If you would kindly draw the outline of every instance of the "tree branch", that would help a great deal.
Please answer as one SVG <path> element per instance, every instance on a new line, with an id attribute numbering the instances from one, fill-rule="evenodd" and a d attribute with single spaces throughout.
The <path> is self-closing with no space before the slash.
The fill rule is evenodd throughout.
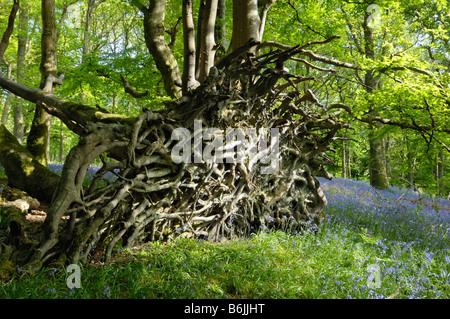
<path id="1" fill-rule="evenodd" d="M 409 123 L 383 118 L 379 116 L 366 116 L 368 117 L 364 117 L 358 118 L 359 121 L 370 124 L 373 122 L 377 122 L 388 125 L 397 126 L 403 129 L 413 129 L 413 130 L 425 132 L 434 130 L 434 131 L 446 133 L 450 133 L 450 128 L 446 127 L 442 128 L 443 129 L 436 128 L 430 125 L 419 125 L 415 123 Z"/>
<path id="2" fill-rule="evenodd" d="M 141 98 L 148 95 L 149 93 L 148 89 L 144 92 L 140 92 L 136 91 L 122 75 L 120 75 L 124 88 L 125 92 L 130 94 L 131 95 L 136 98 Z"/>
<path id="3" fill-rule="evenodd" d="M 265 27 L 266 17 L 267 19 L 267 14 L 270 8 L 275 4 L 276 0 L 268 0 L 264 5 L 260 15 L 260 22 L 259 33 L 259 37 L 258 41 L 262 41 L 262 39 Z"/>
<path id="4" fill-rule="evenodd" d="M 0 61 L 1 63 L 4 58 L 4 54 L 9 44 L 9 39 L 13 31 L 14 27 L 14 22 L 17 12 L 19 8 L 19 0 L 14 0 L 14 2 L 9 16 L 8 23 L 7 27 L 4 33 L 0 42 Z"/>
<path id="5" fill-rule="evenodd" d="M 109 123 L 113 122 L 118 123 L 131 124 L 135 122 L 136 118 L 118 114 L 111 114 L 100 111 L 96 108 L 87 105 L 71 102 L 60 98 L 43 90 L 35 88 L 31 88 L 13 81 L 0 74 L 0 87 L 1 87 L 18 96 L 33 103 L 42 102 L 49 109 L 52 107 L 56 108 L 60 112 L 53 111 L 56 116 L 63 114 L 72 121 L 83 127 L 89 122 L 105 122 Z M 66 120 L 62 118 L 61 120 Z"/>

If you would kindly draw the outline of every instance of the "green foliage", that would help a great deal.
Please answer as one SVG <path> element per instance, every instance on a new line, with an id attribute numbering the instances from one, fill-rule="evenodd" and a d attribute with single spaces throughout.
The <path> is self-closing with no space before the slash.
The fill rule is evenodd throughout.
<path id="1" fill-rule="evenodd" d="M 321 103 L 328 104 L 336 102 L 347 103 L 353 107 L 352 116 L 343 115 L 355 129 L 346 135 L 354 140 L 350 144 L 351 176 L 368 179 L 368 126 L 357 121 L 367 115 L 370 109 L 382 118 L 425 126 L 434 126 L 435 131 L 427 135 L 391 127 L 385 128 L 379 137 L 390 140 L 387 155 L 391 169 L 390 183 L 400 185 L 412 167 L 416 185 L 430 192 L 437 192 L 435 156 L 442 147 L 435 139 L 450 145 L 449 134 L 437 132 L 450 126 L 449 82 L 450 78 L 449 41 L 450 18 L 448 14 L 448 0 L 372 1 L 380 7 L 379 27 L 373 29 L 374 59 L 367 58 L 365 51 L 363 23 L 367 16 L 368 2 L 324 0 L 320 1 L 299 0 L 279 1 L 269 10 L 263 39 L 291 45 L 306 43 L 313 40 L 323 40 L 333 35 L 342 37 L 324 45 L 314 46 L 314 53 L 361 66 L 359 70 L 339 68 L 307 59 L 320 67 L 339 69 L 338 73 L 321 72 L 298 61 L 289 61 L 285 64 L 291 72 L 304 76 L 316 77 L 317 81 L 298 84 L 300 90 L 312 89 Z M 149 4 L 146 0 L 110 0 L 97 3 L 93 13 L 88 52 L 83 52 L 87 6 L 87 1 L 76 1 L 63 22 L 62 17 L 67 1 L 57 0 L 56 5 L 56 19 L 58 23 L 58 69 L 66 73 L 63 86 L 56 88 L 56 95 L 68 100 L 99 106 L 111 112 L 132 115 L 140 114 L 143 108 L 160 110 L 169 99 L 165 94 L 161 77 L 145 45 L 141 6 Z M 41 29 L 39 1 L 28 3 L 29 19 L 25 77 L 25 84 L 32 87 L 39 86 L 40 39 Z M 78 138 L 57 120 L 53 119 L 50 152 L 51 161 L 62 161 L 60 154 L 66 155 Z M 180 1 L 168 0 L 164 27 L 171 33 L 181 15 Z M 12 66 L 12 80 L 16 78 L 18 23 L 16 19 L 16 26 L 4 59 Z M 181 70 L 183 66 L 183 31 L 180 23 L 172 48 Z M 125 93 L 119 75 L 124 76 L 137 91 L 150 91 L 146 98 L 136 99 Z M 342 142 L 338 141 L 333 145 L 337 152 L 328 154 L 336 163 L 329 170 L 339 175 L 341 171 Z M 232 0 L 226 0 L 226 45 L 230 44 L 232 25 Z M 378 89 L 369 94 L 363 84 L 365 75 L 369 72 L 380 79 Z M 35 105 L 25 102 L 24 113 L 25 131 L 29 131 Z M 449 191 L 449 153 L 444 153 L 444 193 Z M 0 16 L 7 17 L 11 8 L 11 1 L 0 0 Z M 7 128 L 12 131 L 13 123 L 13 104 L 8 115 Z M 413 166 L 406 158 L 408 148 L 414 147 Z M 194 24 L 197 25 L 199 1 L 194 2 Z M 7 93 L 3 90 L 0 94 L 0 106 L 4 106 Z M 0 19 L 0 31 L 6 28 L 7 19 Z M 418 68 L 434 75 L 429 76 L 410 69 Z M 1 73 L 6 74 L 6 64 L 0 64 Z M 166 33 L 166 41 L 170 42 L 171 36 Z"/>

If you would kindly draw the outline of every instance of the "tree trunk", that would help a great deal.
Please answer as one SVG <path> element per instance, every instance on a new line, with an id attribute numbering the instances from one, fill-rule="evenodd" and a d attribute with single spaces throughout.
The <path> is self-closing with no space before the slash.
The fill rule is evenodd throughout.
<path id="1" fill-rule="evenodd" d="M 258 11 L 258 0 L 233 0 L 233 30 L 231 44 L 231 50 L 234 50 L 241 46 L 247 42 L 251 39 L 258 41 L 260 40 L 260 30 L 261 22 L 260 17 Z M 256 47 L 252 47 L 251 52 L 256 52 Z"/>
<path id="2" fill-rule="evenodd" d="M 144 14 L 144 34 L 146 45 L 151 55 L 153 56 L 155 63 L 163 78 L 164 87 L 167 94 L 172 97 L 179 97 L 181 93 L 182 80 L 178 65 L 172 51 L 165 40 L 164 35 L 165 28 L 164 25 L 166 0 L 151 0 L 148 8 L 140 7 Z"/>
<path id="3" fill-rule="evenodd" d="M 95 3 L 95 0 L 88 0 L 86 15 L 85 22 L 83 37 L 82 58 L 82 62 L 85 62 L 85 59 L 88 54 L 90 54 L 91 50 L 90 39 L 91 26 L 92 22 Z"/>
<path id="4" fill-rule="evenodd" d="M 200 61 L 200 53 L 203 34 L 202 36 L 202 28 L 205 12 L 206 4 L 206 0 L 200 0 L 198 13 L 197 24 L 197 34 L 196 38 L 195 65 L 196 67 L 195 76 L 197 80 L 199 78 L 200 68 L 199 69 Z"/>
<path id="5" fill-rule="evenodd" d="M 369 164 L 370 182 L 371 186 L 381 189 L 386 189 L 389 185 L 386 170 L 385 155 L 383 141 L 380 134 L 379 124 L 369 125 L 369 148 L 370 160 Z M 375 59 L 373 32 L 367 24 L 368 16 L 366 12 L 363 23 L 365 46 L 365 54 L 366 58 L 373 60 Z M 370 70 L 365 73 L 365 90 L 370 96 L 374 90 L 378 89 L 379 85 L 379 75 L 375 77 L 375 71 Z M 374 114 L 375 110 L 373 104 L 369 108 L 369 113 Z"/>
<path id="6" fill-rule="evenodd" d="M 19 33 L 18 40 L 17 63 L 17 83 L 24 83 L 25 77 L 24 75 L 25 71 L 25 66 L 26 48 L 28 40 L 28 17 L 27 8 L 23 3 L 19 12 Z M 16 98 L 16 102 L 14 106 L 14 135 L 17 139 L 20 144 L 23 144 L 24 136 L 23 106 L 24 102 L 22 98 Z"/>
<path id="7" fill-rule="evenodd" d="M 268 12 L 271 7 L 275 4 L 276 0 L 259 0 L 258 3 L 259 6 L 262 7 L 260 16 L 260 20 L 259 35 L 258 41 L 262 41 L 263 33 L 264 33 L 265 25 L 267 17 Z"/>
<path id="8" fill-rule="evenodd" d="M 444 159 L 443 150 L 441 147 L 440 152 L 436 154 L 436 179 L 438 190 L 438 194 L 442 196 L 444 195 L 444 184 L 443 180 L 444 176 Z"/>
<path id="9" fill-rule="evenodd" d="M 411 142 L 406 134 L 404 137 L 404 142 L 406 146 L 406 157 L 408 170 L 407 171 L 407 180 L 409 183 L 409 185 L 414 185 L 414 179 L 415 161 L 415 157 L 411 146 Z"/>
<path id="10" fill-rule="evenodd" d="M 63 163 L 64 159 L 64 129 L 63 122 L 60 121 L 60 126 L 59 143 L 59 162 L 62 163 Z"/>
<path id="11" fill-rule="evenodd" d="M 43 28 L 41 40 L 41 62 L 40 66 L 41 76 L 41 81 L 40 88 L 49 93 L 54 93 L 53 81 L 48 88 L 45 82 L 50 75 L 56 78 L 57 72 L 57 35 L 55 13 L 55 0 L 42 0 L 42 16 Z M 47 167 L 48 163 L 49 138 L 51 122 L 51 115 L 45 111 L 40 101 L 37 102 L 31 129 L 27 141 L 27 148 L 38 162 Z"/>
<path id="12" fill-rule="evenodd" d="M 8 92 L 3 108 L 2 112 L 1 121 L 2 124 L 5 125 L 7 124 L 9 113 L 12 101 L 14 99 L 14 95 L 10 92 Z M 11 78 L 12 68 L 11 64 L 8 64 L 7 67 L 7 76 L 9 79 Z"/>
<path id="13" fill-rule="evenodd" d="M 384 141 L 384 147 L 385 159 L 386 169 L 386 173 L 388 180 L 392 177 L 392 171 L 390 163 L 390 140 L 388 136 Z"/>
<path id="14" fill-rule="evenodd" d="M 4 126 L 5 125 L 7 124 L 9 112 L 11 107 L 12 101 L 14 99 L 14 95 L 13 94 L 9 92 L 7 95 L 3 108 L 2 113 L 1 122 Z"/>
<path id="15" fill-rule="evenodd" d="M 16 15 L 19 9 L 19 0 L 14 0 L 14 2 L 9 16 L 7 28 L 3 34 L 2 38 L 0 41 L 0 64 L 4 59 L 4 54 L 9 44 L 9 40 L 11 35 L 12 35 L 14 27 L 14 21 L 16 17 Z"/>
<path id="16" fill-rule="evenodd" d="M 226 4 L 226 0 L 218 0 L 217 11 L 216 21 L 215 28 L 215 33 L 214 35 L 216 42 L 220 44 L 219 50 L 224 52 L 224 48 L 226 36 Z"/>
<path id="17" fill-rule="evenodd" d="M 200 46 L 199 63 L 198 67 L 199 71 L 198 81 L 201 83 L 205 80 L 209 73 L 210 68 L 214 65 L 214 60 L 215 52 L 213 48 L 215 44 L 214 36 L 214 32 L 217 10 L 218 0 L 209 0 L 206 4 L 202 20 L 201 31 L 202 37 Z"/>
<path id="18" fill-rule="evenodd" d="M 343 143 L 342 148 L 342 157 L 341 161 L 342 165 L 342 177 L 344 178 L 348 178 L 348 164 L 347 166 L 348 160 L 348 152 L 347 143 L 344 139 L 342 142 Z"/>
<path id="19" fill-rule="evenodd" d="M 197 86 L 196 75 L 196 58 L 195 37 L 193 15 L 193 5 L 192 0 L 183 0 L 183 25 L 184 47 L 184 61 L 182 81 L 183 83 L 182 90 L 183 95 L 185 95 Z"/>
<path id="20" fill-rule="evenodd" d="M 48 169 L 33 158 L 32 154 L 19 144 L 16 138 L 8 131 L 4 125 L 0 125 L 0 161 L 4 168 L 8 177 L 8 184 L 13 187 L 23 190 L 30 194 L 31 196 L 43 201 L 50 203 L 59 180 L 59 176 Z"/>
<path id="21" fill-rule="evenodd" d="M 384 149 L 383 140 L 376 134 L 380 132 L 376 128 L 372 127 L 369 133 L 369 141 L 370 147 L 369 154 L 370 158 L 369 162 L 370 182 L 371 185 L 379 189 L 386 189 L 389 185 L 387 177 L 386 168 Z"/>

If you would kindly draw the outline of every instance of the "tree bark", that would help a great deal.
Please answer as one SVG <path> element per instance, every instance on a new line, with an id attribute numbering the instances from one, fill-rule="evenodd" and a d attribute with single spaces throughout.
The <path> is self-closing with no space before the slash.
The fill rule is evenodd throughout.
<path id="1" fill-rule="evenodd" d="M 57 34 L 55 12 L 55 0 L 42 0 L 42 16 L 43 28 L 41 40 L 41 65 L 40 63 L 41 79 L 40 88 L 48 93 L 53 93 L 54 89 L 53 82 L 51 87 L 46 87 L 46 80 L 50 75 L 56 78 L 57 72 Z M 27 148 L 42 165 L 47 166 L 48 164 L 49 143 L 51 120 L 51 115 L 45 111 L 40 101 L 37 101 L 34 116 L 30 132 L 27 141 Z"/>
<path id="2" fill-rule="evenodd" d="M 440 195 L 444 195 L 444 184 L 443 180 L 444 176 L 444 160 L 443 149 L 441 148 L 439 152 L 436 155 L 436 179 L 438 190 L 438 194 Z"/>
<path id="3" fill-rule="evenodd" d="M 218 3 L 217 8 L 217 12 L 215 28 L 215 32 L 214 36 L 217 43 L 221 44 L 221 51 L 223 51 L 225 39 L 226 39 L 226 26 L 225 22 L 226 16 L 226 1 L 224 0 L 219 0 Z"/>
<path id="4" fill-rule="evenodd" d="M 215 44 L 214 37 L 214 32 L 217 10 L 218 0 L 209 0 L 206 4 L 202 21 L 201 30 L 202 37 L 201 39 L 199 59 L 199 73 L 198 80 L 201 84 L 205 80 L 209 73 L 210 68 L 214 65 L 215 52 L 213 48 Z"/>
<path id="5" fill-rule="evenodd" d="M 389 185 L 386 170 L 385 155 L 383 141 L 380 136 L 379 124 L 369 125 L 369 148 L 370 160 L 369 164 L 370 182 L 371 186 L 381 189 L 386 189 Z M 373 32 L 367 24 L 368 16 L 366 12 L 362 26 L 363 25 L 365 45 L 364 48 L 366 58 L 373 60 L 375 59 Z M 370 96 L 374 90 L 378 89 L 379 83 L 379 76 L 381 75 L 375 76 L 375 70 L 367 70 L 365 76 L 364 81 L 366 91 Z M 375 113 L 373 104 L 369 108 L 369 113 L 373 115 Z"/>
<path id="6" fill-rule="evenodd" d="M 146 45 L 151 55 L 153 56 L 155 63 L 163 78 L 164 87 L 167 94 L 172 97 L 180 97 L 182 82 L 178 64 L 174 56 L 172 51 L 165 40 L 164 35 L 165 28 L 164 25 L 166 1 L 164 0 L 151 0 L 148 8 L 142 5 L 141 10 L 144 14 L 144 34 Z"/>
<path id="7" fill-rule="evenodd" d="M 3 108 L 2 112 L 1 121 L 2 124 L 5 125 L 7 124 L 9 113 L 9 111 L 11 107 L 12 101 L 14 98 L 14 94 L 13 94 L 10 92 L 8 92 Z M 11 78 L 12 68 L 11 64 L 7 64 L 7 76 L 9 80 Z"/>
<path id="8" fill-rule="evenodd" d="M 88 0 L 86 15 L 85 22 L 83 37 L 82 59 L 82 62 L 85 62 L 86 56 L 91 53 L 90 37 L 91 27 L 95 5 L 95 0 Z"/>
<path id="9" fill-rule="evenodd" d="M 205 12 L 206 4 L 206 0 L 200 0 L 198 12 L 197 25 L 196 45 L 195 58 L 196 73 L 195 74 L 196 79 L 200 78 L 199 77 L 200 69 L 199 67 L 200 63 L 200 53 L 203 34 L 202 33 L 202 28 Z"/>
<path id="10" fill-rule="evenodd" d="M 12 35 L 14 27 L 14 21 L 16 17 L 16 15 L 19 9 L 19 0 L 14 0 L 14 2 L 8 19 L 8 23 L 7 28 L 3 34 L 2 38 L 0 41 L 0 63 L 2 62 L 4 58 L 4 54 L 9 44 L 9 40 L 11 35 Z"/>
<path id="11" fill-rule="evenodd" d="M 407 178 L 408 182 L 412 185 L 414 184 L 414 168 L 415 158 L 413 157 L 413 153 L 410 151 L 408 151 L 407 155 L 408 167 Z"/>
<path id="12" fill-rule="evenodd" d="M 8 131 L 4 125 L 0 125 L 0 161 L 5 170 L 8 177 L 8 184 L 13 187 L 23 190 L 30 194 L 31 196 L 43 201 L 50 203 L 60 177 L 34 159 L 32 154 L 18 143 L 17 139 Z"/>
<path id="13" fill-rule="evenodd" d="M 197 86 L 196 75 L 196 55 L 195 36 L 193 16 L 193 0 L 183 0 L 183 25 L 184 47 L 184 61 L 182 81 L 182 90 L 183 95 L 185 95 Z"/>
<path id="14" fill-rule="evenodd" d="M 344 140 L 342 142 L 342 156 L 341 160 L 342 166 L 342 176 L 343 178 L 347 178 L 349 177 L 348 174 L 348 151 L 347 142 L 348 141 Z"/>
<path id="15" fill-rule="evenodd" d="M 262 41 L 263 33 L 264 33 L 265 25 L 267 19 L 267 15 L 270 8 L 275 4 L 276 0 L 265 0 L 261 1 L 262 0 L 258 1 L 259 4 L 262 8 L 260 16 L 259 38 L 258 41 Z"/>
<path id="16" fill-rule="evenodd" d="M 63 163 L 64 159 L 64 126 L 62 121 L 60 121 L 59 144 L 59 162 L 62 163 Z"/>
<path id="17" fill-rule="evenodd" d="M 7 124 L 8 118 L 9 113 L 14 96 L 13 94 L 9 92 L 7 95 L 5 102 L 3 106 L 1 121 L 2 124 L 5 125 Z"/>
<path id="18" fill-rule="evenodd" d="M 19 13 L 19 31 L 18 40 L 17 63 L 17 83 L 24 83 L 25 78 L 24 74 L 25 72 L 25 68 L 26 48 L 28 40 L 28 16 L 26 4 L 22 4 Z M 16 98 L 14 109 L 14 127 L 13 131 L 15 136 L 20 144 L 23 144 L 24 136 L 24 128 L 23 109 L 24 101 L 20 98 Z"/>
<path id="19" fill-rule="evenodd" d="M 241 46 L 247 42 L 251 39 L 258 41 L 260 40 L 260 30 L 261 22 L 260 17 L 258 11 L 258 0 L 233 0 L 233 31 L 231 43 L 231 50 L 234 50 Z M 254 53 L 256 51 L 256 47 L 252 47 L 249 51 Z"/>

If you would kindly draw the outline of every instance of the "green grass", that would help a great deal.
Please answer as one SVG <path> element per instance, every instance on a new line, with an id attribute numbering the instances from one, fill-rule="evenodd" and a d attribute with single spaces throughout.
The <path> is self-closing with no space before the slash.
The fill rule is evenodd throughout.
<path id="1" fill-rule="evenodd" d="M 39 272 L 32 269 L 18 269 L 14 278 L 8 282 L 0 285 L 0 298 L 351 298 L 370 298 L 394 296 L 398 298 L 407 298 L 414 289 L 413 281 L 422 280 L 423 275 L 430 280 L 428 288 L 421 292 L 424 298 L 448 298 L 450 294 L 449 287 L 445 283 L 448 278 L 442 277 L 445 263 L 444 256 L 435 256 L 430 263 L 424 257 L 424 252 L 392 246 L 387 248 L 396 252 L 396 259 L 386 258 L 380 253 L 378 245 L 365 233 L 346 232 L 344 237 L 333 234 L 334 229 L 325 227 L 319 234 L 289 235 L 281 232 L 263 233 L 246 240 L 218 244 L 184 239 L 168 244 L 154 243 L 143 246 L 138 249 L 119 253 L 114 261 L 107 265 L 85 265 L 81 271 L 81 289 L 66 287 L 66 280 L 69 274 L 63 269 L 47 268 Z M 372 289 L 367 287 L 367 265 L 382 262 L 381 269 L 395 269 L 395 264 L 403 265 L 400 272 L 392 270 L 390 274 L 382 274 L 382 287 Z"/>
<path id="2" fill-rule="evenodd" d="M 16 269 L 13 278 L 6 282 L 0 282 L 0 298 L 224 298 L 433 298 L 450 299 L 450 260 L 448 250 L 448 224 L 439 219 L 425 219 L 431 212 L 406 210 L 409 215 L 401 215 L 402 210 L 392 211 L 389 203 L 385 203 L 386 211 L 374 214 L 381 204 L 372 202 L 372 198 L 360 195 L 350 198 L 352 192 L 339 191 L 339 198 L 333 195 L 334 189 L 328 188 L 326 196 L 332 199 L 326 211 L 327 219 L 316 233 L 310 231 L 297 235 L 280 232 L 260 233 L 244 240 L 231 241 L 218 244 L 188 239 L 180 239 L 170 243 L 149 243 L 129 251 L 118 251 L 110 264 L 97 263 L 82 265 L 81 274 L 81 288 L 68 289 L 66 282 L 69 275 L 63 267 L 39 269 Z M 372 288 L 368 283 L 369 265 L 378 265 L 380 270 L 381 288 Z M 438 220 L 441 231 L 434 233 L 427 223 L 433 224 Z M 415 225 L 412 218 L 418 214 L 421 219 Z M 440 210 L 438 216 L 448 213 Z M 425 232 L 433 232 L 426 236 Z"/>

